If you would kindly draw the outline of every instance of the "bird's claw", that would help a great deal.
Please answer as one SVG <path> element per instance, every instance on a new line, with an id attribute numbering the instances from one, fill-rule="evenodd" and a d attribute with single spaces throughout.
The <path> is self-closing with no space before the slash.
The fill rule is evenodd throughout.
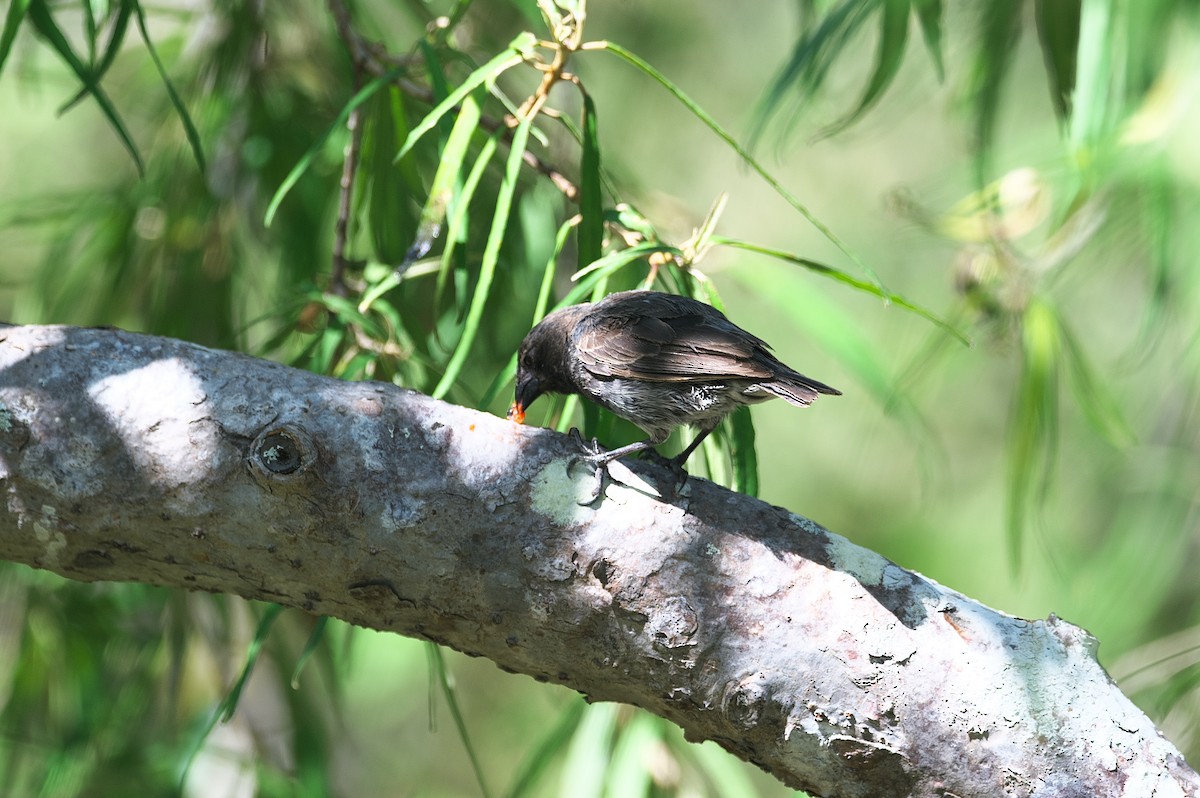
<path id="1" fill-rule="evenodd" d="M 568 473 L 574 465 L 583 463 L 589 465 L 593 470 L 594 488 L 586 499 L 577 501 L 580 506 L 590 506 L 598 500 L 603 492 L 607 481 L 611 478 L 607 469 L 607 460 L 603 457 L 608 453 L 594 437 L 590 442 L 584 439 L 578 428 L 572 427 L 568 433 L 572 439 L 582 450 L 582 454 L 574 456 L 568 464 Z"/>

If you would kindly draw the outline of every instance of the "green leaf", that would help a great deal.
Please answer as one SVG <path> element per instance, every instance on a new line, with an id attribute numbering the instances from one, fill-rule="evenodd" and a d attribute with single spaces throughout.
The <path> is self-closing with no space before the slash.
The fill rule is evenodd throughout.
<path id="1" fill-rule="evenodd" d="M 965 345 L 970 345 L 970 340 L 954 326 L 927 310 L 909 301 L 901 295 L 882 290 L 878 285 L 864 282 L 833 267 L 777 249 L 722 236 L 713 236 L 712 243 L 716 245 L 727 246 L 757 253 L 801 266 L 813 272 L 884 299 L 891 303 L 917 314 L 935 324 L 953 336 Z"/>
<path id="2" fill-rule="evenodd" d="M 553 250 L 543 270 L 543 275 L 531 324 L 531 329 L 545 316 L 557 269 L 557 262 L 571 230 L 578 224 L 578 216 L 560 225 Z M 514 351 L 506 365 L 501 369 L 485 391 L 479 403 L 480 408 L 487 408 L 494 402 L 501 389 L 514 378 L 516 371 L 517 352 Z"/>
<path id="3" fill-rule="evenodd" d="M 521 761 L 511 787 L 505 794 L 506 798 L 524 798 L 531 793 L 564 746 L 570 741 L 572 733 L 576 730 L 587 706 L 585 702 L 577 698 L 572 698 L 555 723 L 536 744 L 533 750 Z"/>
<path id="4" fill-rule="evenodd" d="M 462 186 L 453 199 L 453 211 L 450 217 L 446 239 L 446 244 L 440 262 L 434 302 L 435 307 L 440 308 L 445 289 L 455 265 L 455 256 L 460 246 L 468 241 L 470 204 L 491 161 L 498 149 L 499 142 L 506 131 L 502 128 L 497 130 L 485 140 L 473 166 Z"/>
<path id="5" fill-rule="evenodd" d="M 1120 22 L 1114 18 L 1117 13 L 1116 4 L 1109 2 L 1089 2 L 1081 7 L 1078 28 L 1077 58 L 1068 129 L 1068 138 L 1081 165 L 1087 167 L 1094 158 L 1094 150 L 1112 130 L 1116 122 L 1117 110 L 1114 106 L 1119 100 L 1113 87 L 1117 77 L 1113 61 L 1114 51 L 1119 50 L 1124 55 L 1124 43 L 1118 33 Z"/>
<path id="6" fill-rule="evenodd" d="M 440 232 L 456 185 L 461 179 L 462 166 L 472 137 L 478 129 L 481 113 L 479 102 L 474 95 L 467 95 L 464 99 L 460 111 L 440 156 L 438 167 L 432 182 L 428 198 L 422 210 L 415 239 L 405 255 L 405 262 L 410 263 L 424 256 L 429 251 Z"/>
<path id="7" fill-rule="evenodd" d="M 357 92 L 343 108 L 332 125 L 317 138 L 285 178 L 271 199 L 264 217 L 264 226 L 270 226 L 279 207 L 283 200 L 307 170 L 334 130 L 343 129 L 351 112 L 360 105 L 370 99 L 376 93 L 404 73 L 405 67 L 397 67 L 374 79 Z"/>
<path id="8" fill-rule="evenodd" d="M 758 106 L 750 135 L 751 147 L 754 147 L 765 131 L 770 117 L 782 107 L 784 99 L 793 94 L 798 96 L 797 110 L 803 110 L 812 96 L 818 91 L 834 61 L 847 47 L 850 40 L 875 7 L 887 0 L 844 0 L 837 4 L 815 25 L 810 19 L 803 27 L 808 32 L 797 43 L 788 62 L 773 81 Z"/>
<path id="9" fill-rule="evenodd" d="M 478 334 L 484 308 L 491 292 L 491 286 L 499 257 L 501 245 L 505 236 L 508 218 L 533 119 L 531 115 L 521 120 L 514 132 L 504 177 L 497 193 L 495 211 L 480 267 L 480 271 L 470 308 L 464 323 L 463 332 L 440 380 L 431 395 L 435 398 L 444 398 L 457 379 Z"/>
<path id="10" fill-rule="evenodd" d="M 389 86 L 374 96 L 360 122 L 365 125 L 362 150 L 363 166 L 370 179 L 370 192 L 367 204 L 367 218 L 372 246 L 377 258 L 384 263 L 399 264 L 404 258 L 417 228 L 411 197 L 424 189 L 413 168 L 401 169 L 394 163 L 393 154 L 398 142 L 408 131 L 402 95 L 395 86 Z"/>
<path id="11" fill-rule="evenodd" d="M 1035 18 L 1040 44 L 1050 83 L 1051 94 L 1058 116 L 1064 121 L 1069 118 L 1075 85 L 1082 5 L 1082 0 L 1034 0 Z"/>
<path id="12" fill-rule="evenodd" d="M 206 163 L 199 134 L 182 100 L 171 81 L 148 33 L 144 11 L 138 0 L 130 0 L 136 12 L 139 30 L 154 64 L 162 80 L 170 100 L 180 119 L 195 160 L 202 174 L 206 172 Z"/>
<path id="13" fill-rule="evenodd" d="M 1062 346 L 1059 322 L 1052 308 L 1042 300 L 1034 298 L 1023 315 L 1022 338 L 1023 359 L 1009 435 L 1009 460 L 1007 514 L 1010 553 L 1014 570 L 1020 567 L 1022 537 L 1030 506 L 1037 496 L 1043 496 L 1049 484 L 1057 446 L 1058 377 Z"/>
<path id="14" fill-rule="evenodd" d="M 441 648 L 436 643 L 428 642 L 426 648 L 432 672 L 446 702 L 457 732 L 471 763 L 477 783 L 484 798 L 489 798 L 490 794 L 482 767 L 470 738 L 462 712 L 457 699 L 456 690 L 449 675 Z"/>
<path id="15" fill-rule="evenodd" d="M 1023 2 L 1019 0 L 1007 0 L 982 4 L 981 24 L 982 28 L 981 40 L 976 50 L 977 54 L 972 83 L 975 118 L 976 180 L 980 186 L 988 184 L 992 172 L 990 160 L 1002 87 L 1020 35 Z"/>
<path id="16" fill-rule="evenodd" d="M 579 270 L 602 257 L 603 233 L 602 185 L 596 111 L 592 98 L 585 92 L 583 96 L 583 140 L 581 166 L 580 209 L 582 220 L 579 226 L 577 254 Z"/>
<path id="17" fill-rule="evenodd" d="M 741 407 L 729 417 L 729 435 L 730 453 L 734 471 L 732 488 L 736 491 L 751 496 L 757 496 L 759 488 L 758 464 L 755 445 L 756 437 L 752 416 L 749 407 Z"/>
<path id="18" fill-rule="evenodd" d="M 110 68 L 123 43 L 129 19 L 133 11 L 133 2 L 122 2 L 112 26 L 107 44 L 99 62 L 92 65 L 93 85 L 99 82 Z M 58 109 L 58 114 L 63 114 L 89 95 L 89 87 L 84 87 Z"/>
<path id="19" fill-rule="evenodd" d="M 28 7 L 27 13 L 34 26 L 55 52 L 67 63 L 78 79 L 95 99 L 103 114 L 115 131 L 134 161 L 140 176 L 144 176 L 145 170 L 143 162 L 132 139 L 114 105 L 100 86 L 96 84 L 96 79 L 90 68 L 83 64 L 54 20 L 44 0 L 34 0 Z"/>
<path id="20" fill-rule="evenodd" d="M 291 676 L 290 684 L 293 690 L 299 689 L 299 678 L 303 670 L 312 656 L 317 650 L 324 637 L 324 633 L 329 619 L 328 616 L 319 616 L 316 621 L 305 646 L 297 660 Z"/>
<path id="21" fill-rule="evenodd" d="M 269 604 L 259 621 L 253 638 L 247 649 L 242 669 L 239 676 L 200 732 L 185 763 L 180 779 L 181 786 L 186 779 L 187 773 L 206 740 L 218 723 L 227 722 L 232 718 L 246 683 L 256 664 L 264 644 L 274 623 L 284 609 L 281 605 Z"/>
<path id="22" fill-rule="evenodd" d="M 918 18 L 926 45 L 934 64 L 934 68 L 939 82 L 945 81 L 945 72 L 942 48 L 942 27 L 943 5 L 941 0 L 914 0 L 913 5 Z"/>
<path id="23" fill-rule="evenodd" d="M 605 771 L 607 784 L 605 794 L 611 798 L 625 798 L 629 796 L 644 796 L 650 794 L 652 782 L 650 771 L 650 752 L 654 751 L 661 740 L 661 731 L 656 718 L 643 712 L 636 712 L 624 726 L 618 729 L 610 763 Z"/>
<path id="24" fill-rule="evenodd" d="M 571 281 L 578 281 L 587 276 L 602 273 L 606 276 L 618 269 L 635 261 L 646 258 L 655 253 L 662 252 L 681 257 L 682 253 L 678 248 L 656 243 L 646 242 L 625 249 L 612 252 L 589 264 L 571 276 Z M 585 293 L 578 284 L 569 296 L 575 296 L 576 300 Z"/>
<path id="25" fill-rule="evenodd" d="M 910 8 L 909 0 L 882 0 L 882 9 L 880 15 L 880 33 L 875 66 L 867 86 L 856 108 L 841 120 L 826 128 L 819 135 L 823 138 L 838 133 L 851 125 L 876 103 L 895 77 L 902 62 L 907 42 Z"/>
<path id="26" fill-rule="evenodd" d="M 512 41 L 506 50 L 475 70 L 451 93 L 431 110 L 412 130 L 395 157 L 399 160 L 427 133 L 435 127 L 443 116 L 461 103 L 465 97 L 485 82 L 493 81 L 506 70 L 523 62 L 526 54 L 537 42 L 532 33 L 523 32 Z"/>
<path id="27" fill-rule="evenodd" d="M 1060 322 L 1061 337 L 1064 344 L 1063 354 L 1069 368 L 1068 374 L 1073 378 L 1071 384 L 1076 398 L 1092 426 L 1114 446 L 1124 448 L 1136 444 L 1136 436 L 1126 420 L 1119 404 L 1109 389 L 1106 381 L 1097 379 L 1084 351 L 1065 324 Z"/>
<path id="28" fill-rule="evenodd" d="M 0 35 L 0 73 L 2 71 L 21 23 L 32 0 L 11 0 L 5 16 L 4 28 Z"/>
<path id="29" fill-rule="evenodd" d="M 616 730 L 619 705 L 605 702 L 592 704 L 587 707 L 570 745 L 562 770 L 560 788 L 557 794 L 577 798 L 600 798 L 603 794 L 606 773 L 610 760 L 613 736 Z"/>
<path id="30" fill-rule="evenodd" d="M 874 271 L 861 260 L 840 237 L 820 221 L 772 175 L 710 115 L 672 82 L 640 57 L 612 42 L 611 41 L 590 42 L 586 49 L 600 49 L 618 56 L 656 81 L 723 141 L 781 197 L 798 212 L 816 229 L 864 271 L 870 281 L 882 290 L 883 286 Z"/>
<path id="31" fill-rule="evenodd" d="M 795 271 L 775 267 L 738 269 L 733 278 L 754 291 L 765 302 L 773 305 L 797 328 L 831 354 L 883 405 L 890 399 L 894 391 L 889 375 L 889 369 L 879 356 L 876 348 L 861 331 L 861 327 L 851 315 L 841 310 Z"/>

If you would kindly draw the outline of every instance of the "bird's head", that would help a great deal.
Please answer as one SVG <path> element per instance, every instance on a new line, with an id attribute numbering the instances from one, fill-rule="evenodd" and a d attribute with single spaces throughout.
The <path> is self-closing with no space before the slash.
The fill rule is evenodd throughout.
<path id="1" fill-rule="evenodd" d="M 572 379 L 569 363 L 570 353 L 570 334 L 579 318 L 587 309 L 587 305 L 578 305 L 562 309 L 547 316 L 527 334 L 519 349 L 514 401 L 508 412 L 508 418 L 518 423 L 523 423 L 526 410 L 537 398 L 546 393 L 570 394 L 577 391 Z"/>

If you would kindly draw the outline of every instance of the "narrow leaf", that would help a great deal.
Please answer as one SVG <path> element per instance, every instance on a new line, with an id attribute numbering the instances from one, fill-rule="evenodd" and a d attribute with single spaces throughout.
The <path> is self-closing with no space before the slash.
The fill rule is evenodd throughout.
<path id="1" fill-rule="evenodd" d="M 530 753 L 520 763 L 512 785 L 505 794 L 506 798 L 524 798 L 532 792 L 549 766 L 554 762 L 559 752 L 570 741 L 572 733 L 577 729 L 587 704 L 580 699 L 572 698 L 555 723 L 545 734 Z"/>
<path id="2" fill-rule="evenodd" d="M 975 117 L 976 179 L 979 185 L 987 184 L 991 174 L 990 159 L 1002 89 L 1021 31 L 1021 16 L 1023 3 L 1018 0 L 1007 0 L 1003 2 L 985 3 L 982 7 L 982 40 L 976 49 L 977 57 L 974 72 L 973 100 Z"/>
<path id="3" fill-rule="evenodd" d="M 1020 567 L 1022 537 L 1035 491 L 1042 495 L 1048 485 L 1057 445 L 1058 372 L 1061 353 L 1060 325 L 1052 309 L 1042 301 L 1034 299 L 1023 316 L 1022 337 L 1023 360 L 1009 436 L 1009 446 L 1007 514 L 1010 554 L 1014 570 Z"/>
<path id="4" fill-rule="evenodd" d="M 319 616 L 316 621 L 303 650 L 298 658 L 291 677 L 290 684 L 293 690 L 299 689 L 299 679 L 303 670 L 312 656 L 317 650 L 324 637 L 324 633 L 329 619 L 328 616 Z"/>
<path id="5" fill-rule="evenodd" d="M 474 95 L 467 95 L 463 101 L 460 111 L 440 156 L 439 164 L 431 185 L 428 198 L 422 210 L 417 229 L 416 237 L 404 257 L 405 264 L 411 263 L 428 253 L 441 230 L 456 184 L 460 181 L 462 166 L 471 140 L 478 127 L 481 116 L 480 106 Z"/>
<path id="6" fill-rule="evenodd" d="M 812 212 L 793 195 L 772 175 L 710 115 L 677 86 L 640 57 L 620 46 L 608 41 L 590 42 L 586 49 L 602 49 L 619 57 L 656 81 L 722 140 L 781 197 L 798 212 L 816 229 L 864 271 L 871 282 L 882 290 L 883 286 L 875 272 L 860 259 L 841 238 L 814 216 Z"/>
<path id="7" fill-rule="evenodd" d="M 107 44 L 98 63 L 94 64 L 92 68 L 93 82 L 82 88 L 68 101 L 57 110 L 60 115 L 71 109 L 75 105 L 88 96 L 90 85 L 98 84 L 111 66 L 123 43 L 129 19 L 133 12 L 133 3 L 122 2 L 112 25 Z"/>
<path id="8" fill-rule="evenodd" d="M 1036 25 L 1043 58 L 1049 78 L 1052 99 L 1059 118 L 1064 121 L 1070 117 L 1072 98 L 1075 86 L 1082 5 L 1082 0 L 1035 0 L 1034 4 Z"/>
<path id="9" fill-rule="evenodd" d="M 356 93 L 343 108 L 332 125 L 317 138 L 285 178 L 271 199 L 264 218 L 264 224 L 269 227 L 282 201 L 307 170 L 334 130 L 343 128 L 352 111 L 405 72 L 403 67 L 397 67 L 371 81 Z"/>
<path id="10" fill-rule="evenodd" d="M 823 130 L 819 135 L 823 137 L 831 136 L 850 126 L 877 102 L 896 75 L 902 62 L 907 42 L 910 6 L 909 0 L 882 0 L 882 9 L 880 13 L 880 34 L 874 70 L 858 106 L 844 118 Z"/>
<path id="11" fill-rule="evenodd" d="M 463 714 L 459 705 L 455 688 L 451 681 L 441 648 L 430 641 L 427 648 L 436 678 L 460 739 L 468 756 L 481 793 L 486 798 L 490 796 L 483 770 L 469 735 Z"/>
<path id="12" fill-rule="evenodd" d="M 757 496 L 759 488 L 758 464 L 755 446 L 756 433 L 749 407 L 742 407 L 730 416 L 729 425 L 730 452 L 734 471 L 733 489 L 748 496 Z"/>
<path id="13" fill-rule="evenodd" d="M 579 226 L 577 254 L 579 270 L 602 256 L 603 232 L 602 187 L 600 168 L 600 155 L 595 104 L 590 95 L 585 92 L 583 96 L 583 138 L 581 172 L 580 201 L 581 222 Z"/>
<path id="14" fill-rule="evenodd" d="M 0 34 L 0 73 L 12 48 L 16 35 L 30 5 L 31 0 L 11 0 L 5 16 L 4 28 Z"/>
<path id="15" fill-rule="evenodd" d="M 443 398 L 454 384 L 470 352 L 478 333 L 484 308 L 491 292 L 491 285 L 499 258 L 500 249 L 505 236 L 509 214 L 533 119 L 532 115 L 521 120 L 514 132 L 504 177 L 497 193 L 495 211 L 480 267 L 480 271 L 471 305 L 464 323 L 463 333 L 441 379 L 431 394 L 434 398 Z"/>
<path id="16" fill-rule="evenodd" d="M 400 264 L 404 258 L 417 228 L 413 195 L 424 190 L 415 174 L 407 175 L 393 162 L 393 154 L 399 140 L 408 133 L 401 92 L 394 86 L 389 86 L 374 96 L 359 119 L 364 126 L 362 145 L 363 178 L 369 178 L 369 197 L 366 203 L 366 214 L 372 247 L 377 258 L 384 263 Z"/>
<path id="17" fill-rule="evenodd" d="M 400 160 L 422 137 L 436 126 L 441 118 L 460 103 L 469 94 L 479 86 L 489 81 L 493 81 L 506 70 L 523 62 L 526 54 L 535 44 L 536 40 L 533 34 L 526 32 L 521 34 L 511 42 L 506 50 L 475 70 L 451 93 L 431 110 L 413 129 L 396 155 L 396 161 Z"/>
<path id="18" fill-rule="evenodd" d="M 206 173 L 206 163 L 199 134 L 190 115 L 172 83 L 148 33 L 144 10 L 138 0 L 132 0 L 132 5 L 136 11 L 139 30 L 172 104 L 178 114 L 194 157 L 201 173 Z"/>
<path id="19" fill-rule="evenodd" d="M 1106 381 L 1097 378 L 1082 347 L 1064 323 L 1059 325 L 1063 344 L 1063 353 L 1069 367 L 1068 373 L 1073 377 L 1072 384 L 1073 392 L 1086 417 L 1096 430 L 1113 445 L 1122 448 L 1136 444 L 1136 436 L 1126 420 L 1117 401 L 1109 389 Z"/>
<path id="20" fill-rule="evenodd" d="M 945 80 L 945 72 L 942 48 L 942 27 L 943 5 L 941 0 L 914 0 L 913 6 L 918 18 L 926 45 L 932 59 L 939 83 Z"/>
<path id="21" fill-rule="evenodd" d="M 958 329 L 928 310 L 908 300 L 901 295 L 885 291 L 880 286 L 862 281 L 833 267 L 780 250 L 722 236 L 714 236 L 712 240 L 713 244 L 732 247 L 764 255 L 801 266 L 813 272 L 863 291 L 885 299 L 930 321 L 952 335 L 964 345 L 970 345 L 970 340 Z"/>
<path id="22" fill-rule="evenodd" d="M 28 16 L 42 36 L 68 65 L 82 84 L 88 89 L 134 161 L 139 175 L 144 175 L 144 164 L 131 137 L 114 106 L 102 88 L 95 84 L 95 78 L 91 70 L 83 64 L 54 20 L 44 0 L 35 0 L 28 7 Z"/>

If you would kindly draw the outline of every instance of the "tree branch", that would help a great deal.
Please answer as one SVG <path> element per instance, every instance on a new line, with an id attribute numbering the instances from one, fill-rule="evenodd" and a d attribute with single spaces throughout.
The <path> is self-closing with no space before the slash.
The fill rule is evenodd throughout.
<path id="1" fill-rule="evenodd" d="M 571 442 L 549 430 L 531 429 L 384 384 L 342 382 L 247 357 L 122 331 L 30 326 L 0 329 L 0 480 L 7 502 L 0 520 L 0 556 L 81 580 L 124 580 L 238 594 L 442 643 L 544 681 L 563 683 L 593 698 L 633 703 L 679 723 L 691 740 L 712 739 L 792 785 L 822 796 L 1133 796 L 1198 794 L 1200 777 L 1114 685 L 1094 659 L 1095 640 L 1062 620 L 1026 621 L 1006 616 L 897 566 L 792 513 L 696 479 L 671 503 L 615 483 L 596 508 L 576 505 L 591 478 L 568 472 Z M 671 483 L 670 472 L 647 463 L 632 466 L 649 485 Z"/>

